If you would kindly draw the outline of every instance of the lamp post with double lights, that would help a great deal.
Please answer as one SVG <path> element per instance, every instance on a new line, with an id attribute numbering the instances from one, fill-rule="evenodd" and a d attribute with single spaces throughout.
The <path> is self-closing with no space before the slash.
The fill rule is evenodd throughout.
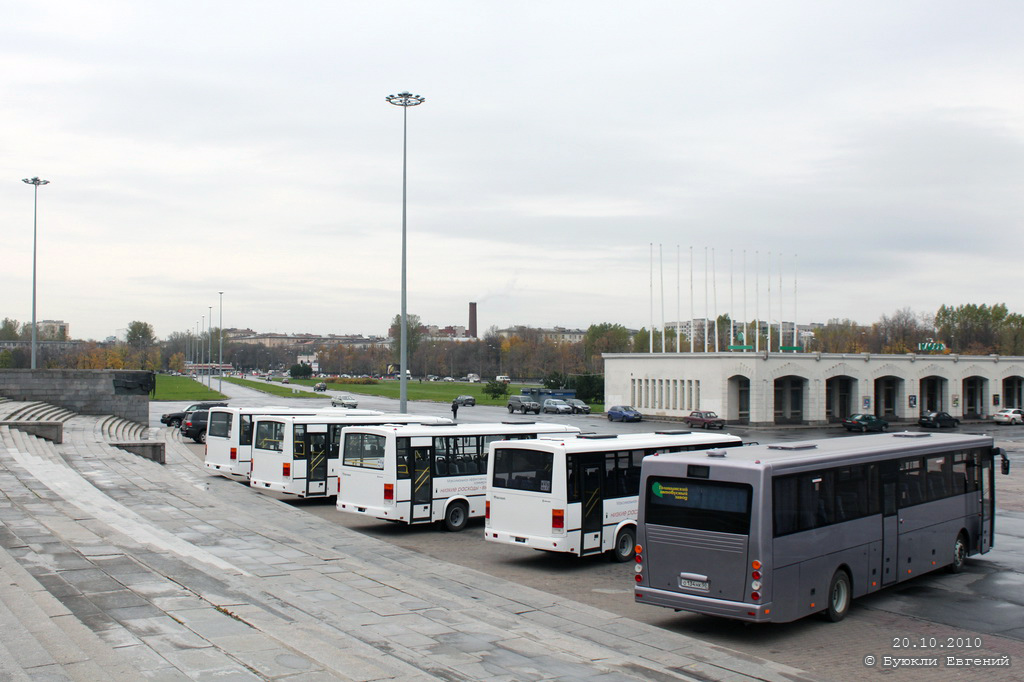
<path id="1" fill-rule="evenodd" d="M 406 191 L 407 165 L 407 111 L 409 107 L 420 105 L 426 100 L 422 97 L 405 91 L 396 95 L 390 95 L 385 99 L 393 105 L 403 107 L 403 165 L 402 188 L 402 247 L 401 270 L 401 311 L 400 334 L 400 403 L 399 410 L 402 414 L 407 412 L 407 388 L 408 378 L 407 373 L 408 359 L 407 296 L 407 254 L 406 203 L 407 195 Z"/>
<path id="2" fill-rule="evenodd" d="M 40 185 L 50 184 L 48 180 L 44 180 L 37 177 L 23 179 L 23 182 L 34 186 L 33 243 L 32 289 L 32 326 L 31 349 L 31 369 L 37 369 L 37 348 L 38 342 L 36 312 L 36 285 L 37 277 L 36 273 L 37 253 L 37 241 L 38 189 Z"/>
<path id="3" fill-rule="evenodd" d="M 212 305 L 208 307 L 209 313 L 208 344 L 208 386 L 212 391 Z"/>

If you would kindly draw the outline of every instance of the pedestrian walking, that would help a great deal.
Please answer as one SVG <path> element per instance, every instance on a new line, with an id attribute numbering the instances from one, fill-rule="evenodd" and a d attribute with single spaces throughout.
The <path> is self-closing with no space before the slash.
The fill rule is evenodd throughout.
<path id="1" fill-rule="evenodd" d="M 457 399 L 453 399 L 451 408 L 453 416 L 453 421 L 457 421 L 457 415 L 459 404 Z"/>

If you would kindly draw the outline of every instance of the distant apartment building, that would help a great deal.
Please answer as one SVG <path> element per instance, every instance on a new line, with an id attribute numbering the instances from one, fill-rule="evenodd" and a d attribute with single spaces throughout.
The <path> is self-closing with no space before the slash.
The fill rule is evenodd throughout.
<path id="1" fill-rule="evenodd" d="M 387 338 L 374 336 L 366 337 L 362 335 L 321 335 L 307 334 L 254 333 L 249 335 L 240 335 L 231 339 L 236 343 L 254 345 L 261 345 L 270 348 L 316 349 L 322 347 L 332 347 L 342 345 L 358 348 L 365 348 L 382 345 L 389 343 Z"/>
<path id="2" fill-rule="evenodd" d="M 38 329 L 37 335 L 40 340 L 49 340 L 62 341 L 70 339 L 69 325 L 67 322 L 54 320 L 44 320 L 37 323 Z"/>
<path id="3" fill-rule="evenodd" d="M 587 330 L 575 329 L 569 329 L 558 327 L 548 329 L 540 328 L 518 327 L 509 328 L 498 330 L 498 335 L 504 338 L 510 338 L 518 334 L 521 329 L 529 329 L 538 333 L 543 340 L 555 343 L 575 343 L 582 342 L 586 334 Z"/>

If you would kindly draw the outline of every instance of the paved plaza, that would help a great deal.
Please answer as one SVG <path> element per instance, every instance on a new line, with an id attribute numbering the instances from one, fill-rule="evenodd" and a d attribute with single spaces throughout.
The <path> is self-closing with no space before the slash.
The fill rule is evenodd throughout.
<path id="1" fill-rule="evenodd" d="M 64 423 L 64 443 L 55 444 L 6 427 L 0 429 L 0 680 L 371 680 L 812 680 L 799 670 L 733 651 L 412 552 L 338 526 L 222 478 L 210 476 L 172 431 L 152 429 L 149 437 L 165 441 L 167 463 L 162 466 L 111 446 L 101 417 L 74 416 Z M 0 419 L 19 405 L 0 401 Z"/>

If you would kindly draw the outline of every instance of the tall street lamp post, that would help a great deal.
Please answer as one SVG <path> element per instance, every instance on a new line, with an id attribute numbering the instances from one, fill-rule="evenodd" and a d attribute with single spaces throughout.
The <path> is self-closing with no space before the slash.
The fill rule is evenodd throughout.
<path id="1" fill-rule="evenodd" d="M 219 315 L 219 358 L 218 391 L 222 393 L 223 373 L 222 367 L 223 363 L 223 290 L 217 293 L 219 293 L 220 300 Z"/>
<path id="2" fill-rule="evenodd" d="M 37 369 L 37 344 L 38 346 L 36 311 L 36 286 L 37 238 L 37 225 L 38 189 L 40 185 L 50 184 L 48 180 L 43 180 L 38 177 L 34 177 L 30 179 L 23 179 L 23 182 L 34 186 L 33 244 L 32 289 L 32 327 L 31 350 L 31 369 Z"/>
<path id="3" fill-rule="evenodd" d="M 208 307 L 209 313 L 208 344 L 208 352 L 207 356 L 209 361 L 208 364 L 208 386 L 212 391 L 212 305 Z"/>
<path id="4" fill-rule="evenodd" d="M 396 95 L 390 95 L 385 99 L 392 104 L 403 108 L 403 155 L 402 200 L 402 247 L 401 270 L 400 379 L 400 404 L 399 408 L 401 413 L 407 413 L 407 382 L 408 353 L 407 342 L 408 338 L 407 321 L 407 241 L 406 217 L 407 135 L 407 111 L 409 107 L 421 104 L 426 100 L 422 97 L 405 91 Z"/>

